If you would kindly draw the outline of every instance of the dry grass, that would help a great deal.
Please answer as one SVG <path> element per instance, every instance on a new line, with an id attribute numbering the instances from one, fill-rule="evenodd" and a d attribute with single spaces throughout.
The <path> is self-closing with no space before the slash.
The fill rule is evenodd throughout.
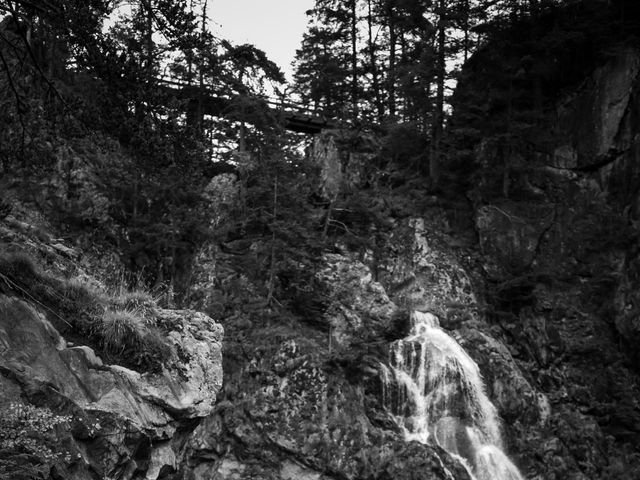
<path id="1" fill-rule="evenodd" d="M 59 279 L 43 273 L 30 256 L 21 253 L 0 254 L 0 293 L 20 297 L 41 307 L 63 334 L 78 342 L 82 341 L 104 355 L 108 361 L 144 371 L 158 371 L 173 355 L 172 348 L 164 341 L 160 332 L 154 325 L 154 314 L 158 307 L 152 295 L 142 290 L 128 291 L 120 288 L 117 296 L 111 295 L 84 281 L 77 279 Z"/>
<path id="2" fill-rule="evenodd" d="M 125 310 L 121 311 L 106 310 L 103 315 L 101 322 L 98 327 L 100 331 L 100 336 L 105 349 L 114 353 L 123 353 L 128 347 L 137 345 L 142 343 L 146 332 L 143 320 L 132 311 Z"/>
<path id="3" fill-rule="evenodd" d="M 147 291 L 140 289 L 136 289 L 131 291 L 122 291 L 118 296 L 114 296 L 113 299 L 114 303 L 124 310 L 134 310 L 146 317 L 152 317 L 158 307 L 157 298 Z"/>
<path id="4" fill-rule="evenodd" d="M 114 355 L 125 356 L 135 362 L 137 367 L 143 367 L 147 365 L 161 366 L 153 360 L 161 359 L 168 360 L 172 355 L 171 348 L 163 341 L 157 330 L 146 321 L 144 315 L 134 310 L 106 310 L 103 315 L 99 326 L 99 337 L 104 350 Z"/>

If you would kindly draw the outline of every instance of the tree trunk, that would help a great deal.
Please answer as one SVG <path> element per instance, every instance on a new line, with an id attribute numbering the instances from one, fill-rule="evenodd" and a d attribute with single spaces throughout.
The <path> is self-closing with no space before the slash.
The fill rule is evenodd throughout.
<path id="1" fill-rule="evenodd" d="M 325 90 L 323 87 L 325 98 L 325 107 L 322 115 L 329 117 L 333 117 L 335 112 L 333 112 L 333 101 L 332 92 L 331 88 Z M 329 49 L 326 41 L 323 41 L 322 47 L 323 55 L 326 57 L 329 53 Z"/>
<path id="2" fill-rule="evenodd" d="M 469 41 L 470 19 L 470 9 L 469 0 L 465 0 L 464 5 L 464 46 L 464 63 L 466 63 L 468 59 L 469 51 Z"/>
<path id="3" fill-rule="evenodd" d="M 238 150 L 242 153 L 246 152 L 246 123 L 245 116 L 246 118 L 245 105 L 245 98 L 241 98 L 240 111 L 240 116 L 239 139 Z M 244 70 L 245 69 L 241 69 L 239 73 L 238 79 L 238 83 L 243 86 Z"/>
<path id="4" fill-rule="evenodd" d="M 276 259 L 276 223 L 278 211 L 277 207 L 278 197 L 278 175 L 276 171 L 274 179 L 273 207 L 272 212 L 272 227 L 271 225 L 272 233 L 271 244 L 270 261 L 269 278 L 268 283 L 267 304 L 270 305 L 274 300 L 275 281 Z"/>
<path id="5" fill-rule="evenodd" d="M 397 36 L 395 21 L 395 17 L 393 5 L 389 4 L 387 9 L 389 36 L 389 63 L 387 83 L 388 93 L 389 96 L 388 101 L 389 116 L 394 117 L 396 113 L 395 95 L 396 69 L 396 34 Z"/>
<path id="6" fill-rule="evenodd" d="M 203 107 L 205 91 L 204 90 L 204 52 L 200 51 L 199 80 L 198 107 L 198 126 L 197 124 L 198 132 L 201 136 L 203 132 L 204 116 Z M 202 9 L 201 34 L 201 45 L 204 41 L 206 31 L 207 11 L 208 1 L 205 0 Z"/>
<path id="7" fill-rule="evenodd" d="M 146 12 L 146 33 L 145 31 L 146 39 L 146 70 L 148 83 L 151 83 L 153 78 L 153 58 L 154 54 L 153 31 L 153 11 L 152 0 L 145 0 L 144 5 Z"/>
<path id="8" fill-rule="evenodd" d="M 358 116 L 358 83 L 357 60 L 357 0 L 351 0 L 351 45 L 351 54 L 352 84 L 351 88 L 353 116 L 353 120 L 356 121 Z"/>
<path id="9" fill-rule="evenodd" d="M 396 108 L 401 111 L 401 116 L 403 121 L 410 121 L 411 109 L 411 95 L 407 94 L 406 90 L 400 93 L 399 97 L 400 101 L 400 106 L 396 105 Z M 406 44 L 405 31 L 400 31 L 399 35 L 400 55 L 400 65 L 406 65 L 407 46 Z"/>
<path id="10" fill-rule="evenodd" d="M 438 13 L 439 19 L 438 23 L 437 46 L 436 75 L 436 98 L 434 115 L 432 127 L 431 152 L 429 166 L 429 174 L 433 184 L 437 184 L 439 179 L 440 167 L 441 145 L 443 131 L 444 115 L 444 93 L 446 77 L 446 55 L 445 51 L 446 43 L 446 0 L 439 0 L 438 9 Z"/>
<path id="11" fill-rule="evenodd" d="M 384 115 L 384 103 L 381 96 L 380 86 L 376 54 L 375 48 L 376 48 L 373 36 L 372 0 L 368 0 L 368 13 L 367 17 L 368 29 L 368 36 L 369 58 L 372 75 L 372 82 L 374 102 L 377 111 L 378 121 L 382 122 Z"/>
<path id="12" fill-rule="evenodd" d="M 187 82 L 190 86 L 192 82 L 193 68 L 193 49 L 190 48 L 186 54 L 187 58 Z M 194 11 L 194 0 L 190 0 L 189 7 L 189 11 L 192 15 Z"/>
<path id="13" fill-rule="evenodd" d="M 147 88 L 142 91 L 142 97 L 138 96 L 135 101 L 135 115 L 137 123 L 142 123 L 144 118 L 149 112 L 149 97 L 152 91 L 151 86 L 154 80 L 154 60 L 153 25 L 153 7 L 152 0 L 140 0 L 138 14 L 145 25 L 143 34 L 144 50 L 146 51 L 140 54 L 144 56 L 144 62 L 141 66 L 142 70 L 141 75 L 144 79 Z"/>

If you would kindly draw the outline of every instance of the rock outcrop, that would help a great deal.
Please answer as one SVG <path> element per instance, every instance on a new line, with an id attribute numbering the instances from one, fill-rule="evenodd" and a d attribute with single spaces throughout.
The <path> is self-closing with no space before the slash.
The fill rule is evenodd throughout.
<path id="1" fill-rule="evenodd" d="M 96 340 L 84 342 L 65 312 L 43 298 L 60 298 L 68 303 L 74 300 L 48 287 L 49 296 L 40 296 L 10 278 L 5 270 L 0 272 L 0 328 L 0 406 L 3 410 L 4 421 L 0 423 L 0 477 L 5 478 L 31 478 L 37 472 L 47 478 L 73 480 L 105 478 L 121 480 L 168 478 L 175 474 L 182 464 L 187 440 L 200 421 L 213 411 L 222 382 L 222 327 L 204 314 L 187 310 L 166 310 L 146 305 L 137 307 L 149 310 L 139 320 L 153 325 L 154 332 L 169 354 L 160 366 L 149 371 L 129 368 L 113 363 L 119 356 L 95 350 Z M 34 234 L 38 229 L 25 221 L 9 217 L 0 226 L 0 247 L 3 255 L 26 255 L 43 263 L 49 271 L 59 275 L 75 275 L 77 292 L 87 284 L 99 285 L 80 266 L 81 251 L 46 233 Z M 96 309 L 101 295 L 95 286 L 95 293 Z M 73 336 L 65 338 L 60 332 L 61 327 Z M 84 258 L 81 265 L 91 267 L 92 263 Z M 135 308 L 128 306 L 124 313 L 135 313 Z M 97 329 L 100 316 L 94 319 Z M 62 286 L 67 280 L 56 280 Z"/>
<path id="2" fill-rule="evenodd" d="M 206 316 L 193 312 L 160 311 L 160 315 L 168 337 L 179 357 L 158 374 L 139 373 L 117 365 L 106 365 L 88 346 L 70 346 L 47 319 L 44 311 L 20 299 L 0 295 L 0 376 L 4 394 L 1 401 L 5 408 L 11 403 L 25 401 L 72 418 L 62 431 L 59 440 L 69 460 L 56 465 L 54 477 L 69 479 L 105 478 L 124 479 L 142 478 L 154 480 L 178 468 L 183 450 L 183 443 L 194 423 L 211 412 L 222 382 L 221 355 L 222 328 Z"/>

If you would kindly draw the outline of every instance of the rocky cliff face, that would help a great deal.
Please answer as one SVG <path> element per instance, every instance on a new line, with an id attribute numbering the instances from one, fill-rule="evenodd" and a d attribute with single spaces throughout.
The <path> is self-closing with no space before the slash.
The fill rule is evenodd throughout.
<path id="1" fill-rule="evenodd" d="M 544 119 L 526 133 L 526 141 L 516 147 L 490 135 L 475 145 L 478 181 L 469 196 L 473 200 L 488 318 L 536 394 L 544 394 L 549 402 L 545 422 L 536 423 L 523 405 L 505 416 L 516 450 L 521 452 L 528 466 L 528 478 L 635 478 L 640 470 L 640 440 L 639 367 L 637 351 L 638 327 L 636 304 L 638 250 L 637 243 L 638 166 L 640 162 L 638 146 L 639 70 L 640 53 L 628 45 L 610 49 L 587 77 L 545 110 Z M 501 188 L 488 185 L 497 172 L 504 172 Z M 516 388 L 496 389 L 495 394 L 515 398 Z M 490 380 L 500 367 L 484 372 Z"/>
<path id="2" fill-rule="evenodd" d="M 435 207 L 418 216 L 401 218 L 386 210 L 384 221 L 391 233 L 373 249 L 357 250 L 338 244 L 333 251 L 315 260 L 312 271 L 301 276 L 302 265 L 292 265 L 289 277 L 288 310 L 266 304 L 257 292 L 261 287 L 240 272 L 262 240 L 258 238 L 242 253 L 231 245 L 225 245 L 226 252 L 209 250 L 201 283 L 211 286 L 202 306 L 206 311 L 217 311 L 225 328 L 225 385 L 216 412 L 199 427 L 189 443 L 190 478 L 238 479 L 263 478 L 356 479 L 419 478 L 466 479 L 470 474 L 461 462 L 434 443 L 409 442 L 385 402 L 383 373 L 390 361 L 391 343 L 408 335 L 412 310 L 437 315 L 443 328 L 470 353 L 486 378 L 488 391 L 502 418 L 522 422 L 521 430 L 504 429 L 505 449 L 524 468 L 535 464 L 519 449 L 517 434 L 531 428 L 547 428 L 550 415 L 548 397 L 533 385 L 502 340 L 502 332 L 487 321 L 482 300 L 482 272 L 477 268 L 481 258 L 466 240 L 461 240 L 445 233 L 450 230 L 445 210 Z M 341 155 L 329 133 L 318 158 L 328 199 L 361 188 L 367 173 L 352 155 Z"/>
<path id="3" fill-rule="evenodd" d="M 166 330 L 183 357 L 180 362 L 158 374 L 142 374 L 117 365 L 107 365 L 87 346 L 70 346 L 47 319 L 45 313 L 31 303 L 0 295 L 0 335 L 2 339 L 0 369 L 3 392 L 2 402 L 5 406 L 25 400 L 41 408 L 48 408 L 59 414 L 72 416 L 59 439 L 69 460 L 55 468 L 58 478 L 81 479 L 105 477 L 123 479 L 139 478 L 156 479 L 178 469 L 189 425 L 211 412 L 222 380 L 221 351 L 222 329 L 208 318 L 193 312 L 160 311 L 161 318 L 171 326 Z"/>

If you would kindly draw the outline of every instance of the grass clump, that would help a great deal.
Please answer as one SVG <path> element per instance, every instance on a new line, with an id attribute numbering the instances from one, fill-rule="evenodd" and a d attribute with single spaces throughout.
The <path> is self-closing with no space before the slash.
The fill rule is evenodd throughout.
<path id="1" fill-rule="evenodd" d="M 37 266 L 31 257 L 24 253 L 20 252 L 5 254 L 0 255 L 0 274 L 11 278 L 18 279 L 24 284 L 31 286 L 38 281 L 41 275 Z"/>
<path id="2" fill-rule="evenodd" d="M 145 316 L 153 316 L 157 308 L 157 301 L 150 292 L 140 289 L 136 289 L 131 291 L 122 291 L 116 296 L 114 296 L 114 303 L 123 309 L 128 310 L 134 310 Z"/>
<path id="3" fill-rule="evenodd" d="M 121 290 L 118 295 L 109 295 L 88 282 L 77 279 L 61 279 L 45 274 L 29 256 L 20 252 L 0 254 L 0 293 L 17 296 L 37 305 L 43 309 L 62 335 L 75 343 L 87 344 L 106 357 L 107 361 L 142 371 L 157 372 L 172 356 L 172 350 L 154 325 L 154 315 L 158 307 L 152 295 L 142 290 L 127 292 Z"/>
<path id="4" fill-rule="evenodd" d="M 131 310 L 106 310 L 98 326 L 98 333 L 103 349 L 113 355 L 129 358 L 137 367 L 149 370 L 154 370 L 164 362 L 170 359 L 172 354 L 171 348 L 163 341 L 159 332 L 146 322 L 143 316 L 138 312 Z"/>

